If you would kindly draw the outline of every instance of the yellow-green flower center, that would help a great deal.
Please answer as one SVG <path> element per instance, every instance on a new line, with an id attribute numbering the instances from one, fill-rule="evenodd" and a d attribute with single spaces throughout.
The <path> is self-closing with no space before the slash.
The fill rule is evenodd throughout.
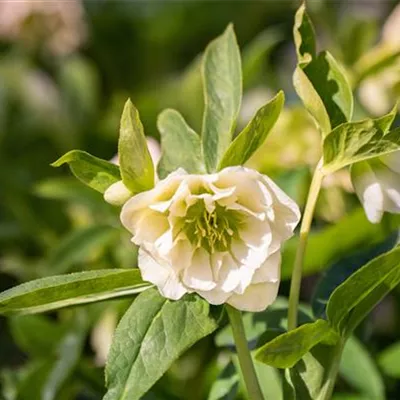
<path id="1" fill-rule="evenodd" d="M 211 212 L 207 210 L 203 201 L 201 200 L 189 208 L 183 222 L 183 230 L 190 242 L 196 247 L 201 247 L 205 249 L 210 253 L 226 251 L 229 250 L 233 238 L 238 237 L 238 232 L 242 219 L 239 212 L 232 210 L 228 210 L 224 207 L 216 203 L 214 208 Z"/>

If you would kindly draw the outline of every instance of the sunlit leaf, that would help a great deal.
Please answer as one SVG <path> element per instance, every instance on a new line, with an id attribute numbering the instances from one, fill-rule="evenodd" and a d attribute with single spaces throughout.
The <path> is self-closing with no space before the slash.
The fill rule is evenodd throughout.
<path id="1" fill-rule="evenodd" d="M 357 122 L 344 123 L 336 128 L 325 138 L 323 146 L 324 162 L 323 170 L 326 175 L 353 163 L 389 153 L 400 149 L 400 128 L 389 130 L 397 111 L 397 106 L 390 113 L 377 119 L 368 119 Z"/>
<path id="2" fill-rule="evenodd" d="M 120 166 L 122 179 L 126 187 L 133 193 L 138 193 L 150 189 L 154 186 L 154 167 L 147 145 L 142 124 L 140 120 L 139 113 L 129 98 L 125 104 L 121 119 L 119 140 L 118 147 L 119 162 Z"/>
<path id="3" fill-rule="evenodd" d="M 72 150 L 51 164 L 54 167 L 59 167 L 67 162 L 73 174 L 81 181 L 92 188 L 102 193 L 112 184 L 120 180 L 121 178 L 118 166 L 115 165 L 109 162 L 93 156 L 86 152 L 78 150 Z"/>
<path id="4" fill-rule="evenodd" d="M 43 278 L 28 282 L 12 288 L 4 292 L 0 293 L 0 314 L 28 314 L 48 311 L 69 306 L 94 302 L 112 298 L 130 295 L 134 295 L 149 288 L 150 284 L 142 280 L 138 269 L 112 269 L 108 270 L 89 271 Z"/>
<path id="5" fill-rule="evenodd" d="M 289 368 L 296 364 L 309 350 L 319 343 L 335 344 L 339 337 L 326 320 L 318 320 L 314 322 L 305 324 L 291 331 L 280 335 L 257 350 L 256 355 L 256 359 L 269 365 L 279 368 Z"/>
<path id="6" fill-rule="evenodd" d="M 222 35 L 209 44 L 204 55 L 202 68 L 204 90 L 205 106 L 202 131 L 203 151 L 204 159 L 208 172 L 212 172 L 216 169 L 219 162 L 231 142 L 233 132 L 235 128 L 237 116 L 239 112 L 242 93 L 242 82 L 240 54 L 233 28 L 230 24 Z"/>
<path id="7" fill-rule="evenodd" d="M 106 383 L 109 390 L 103 400 L 140 399 L 165 372 L 180 355 L 192 345 L 202 338 L 213 332 L 217 327 L 217 322 L 210 312 L 210 304 L 195 295 L 187 295 L 179 301 L 171 301 L 161 296 L 157 290 L 150 289 L 137 298 L 120 321 L 115 334 L 106 368 Z"/>
<path id="8" fill-rule="evenodd" d="M 327 307 L 327 314 L 328 318 L 334 327 L 343 334 L 347 335 L 351 333 L 371 310 L 378 304 L 380 300 L 396 286 L 400 281 L 400 247 L 396 247 L 395 249 L 376 258 L 357 271 L 342 284 L 338 286 L 329 299 Z"/>
<path id="9" fill-rule="evenodd" d="M 200 138 L 196 132 L 190 128 L 179 112 L 171 109 L 166 109 L 158 117 L 157 125 L 161 135 L 162 156 L 158 165 L 158 175 L 161 179 L 166 177 L 170 173 L 181 167 L 188 173 L 204 173 L 205 169 L 202 158 L 201 147 L 201 142 Z"/>
<path id="10" fill-rule="evenodd" d="M 224 154 L 220 162 L 218 170 L 230 166 L 239 165 L 243 165 L 265 141 L 271 129 L 272 129 L 276 122 L 282 109 L 284 101 L 284 93 L 281 91 L 269 102 L 264 106 L 260 108 L 252 119 L 242 132 L 240 132 Z"/>

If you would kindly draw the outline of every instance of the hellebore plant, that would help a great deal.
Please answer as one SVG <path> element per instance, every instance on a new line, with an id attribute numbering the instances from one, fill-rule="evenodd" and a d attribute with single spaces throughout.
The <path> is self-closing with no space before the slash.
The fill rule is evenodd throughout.
<path id="1" fill-rule="evenodd" d="M 125 296 L 137 296 L 122 318 L 116 330 L 106 366 L 107 400 L 139 399 L 147 392 L 185 350 L 223 324 L 225 311 L 230 321 L 242 374 L 250 400 L 263 400 L 264 394 L 256 373 L 254 361 L 285 370 L 285 393 L 291 398 L 324 400 L 331 398 L 344 345 L 354 330 L 369 312 L 400 280 L 400 248 L 395 248 L 373 260 L 353 274 L 334 290 L 327 302 L 324 316 L 298 326 L 299 296 L 305 254 L 314 211 L 323 178 L 340 169 L 351 166 L 354 185 L 370 221 L 379 222 L 384 211 L 399 213 L 400 209 L 399 170 L 400 128 L 391 128 L 397 109 L 380 118 L 353 122 L 353 93 L 345 74 L 329 51 L 317 53 L 313 28 L 303 4 L 296 13 L 294 33 L 298 62 L 294 75 L 294 86 L 304 105 L 315 121 L 322 138 L 323 155 L 315 169 L 303 215 L 291 282 L 286 333 L 271 327 L 252 355 L 249 349 L 240 311 L 261 312 L 276 301 L 280 280 L 281 251 L 285 241 L 290 238 L 300 219 L 299 207 L 271 179 L 257 171 L 257 163 L 251 158 L 266 140 L 283 107 L 284 95 L 280 92 L 257 112 L 245 128 L 235 136 L 235 130 L 242 94 L 241 58 L 232 25 L 208 46 L 203 56 L 202 72 L 205 104 L 201 136 L 191 129 L 178 111 L 167 109 L 160 114 L 158 121 L 163 154 L 156 168 L 151 159 L 139 113 L 130 100 L 126 101 L 121 120 L 118 152 L 119 166 L 78 150 L 67 153 L 52 165 L 57 166 L 67 163 L 76 177 L 92 188 L 104 194 L 105 201 L 122 207 L 120 217 L 122 224 L 132 235 L 132 242 L 139 247 L 138 268 L 91 271 L 41 279 L 12 288 L 0 295 L 0 313 L 6 314 L 43 312 L 63 307 Z"/>

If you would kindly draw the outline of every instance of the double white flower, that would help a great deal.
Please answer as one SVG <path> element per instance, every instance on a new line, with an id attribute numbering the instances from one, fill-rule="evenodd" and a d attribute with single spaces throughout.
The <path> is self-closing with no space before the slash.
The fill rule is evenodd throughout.
<path id="1" fill-rule="evenodd" d="M 357 163 L 352 166 L 351 171 L 352 181 L 356 192 L 363 206 L 369 221 L 373 223 L 379 223 L 385 211 L 393 213 L 400 213 L 400 150 L 387 155 L 370 160 Z"/>
<path id="2" fill-rule="evenodd" d="M 228 303 L 241 310 L 259 311 L 264 309 L 275 300 L 280 282 L 281 244 L 291 236 L 300 216 L 298 206 L 267 177 L 254 170 L 243 167 L 229 167 L 217 173 L 208 175 L 191 175 L 180 169 L 171 174 L 165 179 L 157 183 L 153 189 L 139 194 L 129 199 L 122 208 L 121 219 L 123 224 L 133 235 L 132 241 L 139 246 L 139 267 L 144 279 L 156 285 L 163 296 L 175 300 L 180 298 L 186 293 L 196 292 L 212 304 Z"/>

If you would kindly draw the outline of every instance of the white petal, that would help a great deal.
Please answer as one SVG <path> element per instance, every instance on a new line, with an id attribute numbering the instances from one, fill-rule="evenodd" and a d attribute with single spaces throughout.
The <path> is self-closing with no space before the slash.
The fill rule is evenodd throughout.
<path id="1" fill-rule="evenodd" d="M 375 170 L 375 174 L 380 183 L 384 196 L 384 211 L 395 213 L 400 213 L 400 175 L 389 168 L 382 164 L 382 167 Z"/>
<path id="2" fill-rule="evenodd" d="M 364 208 L 368 220 L 373 223 L 379 223 L 382 217 L 384 209 L 384 197 L 380 183 L 378 181 L 376 176 L 368 162 L 360 162 L 352 165 L 351 172 L 352 181 L 357 195 Z"/>
<path id="3" fill-rule="evenodd" d="M 283 241 L 291 237 L 295 228 L 300 220 L 300 211 L 297 204 L 278 187 L 271 179 L 264 175 L 263 176 L 263 182 L 267 190 L 270 192 L 273 197 L 273 206 L 275 218 L 274 223 L 275 226 L 279 231 Z"/>
<path id="4" fill-rule="evenodd" d="M 238 264 L 236 260 L 228 253 L 224 253 L 222 260 L 222 264 L 218 276 L 218 285 L 221 289 L 223 291 L 228 293 L 232 291 L 239 285 L 241 278 L 240 264 Z"/>
<path id="5" fill-rule="evenodd" d="M 143 211 L 135 213 L 132 217 L 131 226 L 132 231 L 134 235 L 132 240 L 135 244 L 140 245 L 144 243 L 153 243 L 157 241 L 169 228 L 168 220 L 166 216 L 160 213 L 154 211 L 148 210 Z"/>
<path id="6" fill-rule="evenodd" d="M 239 310 L 253 312 L 257 312 L 265 310 L 268 306 L 274 302 L 277 296 L 278 291 L 279 287 L 279 282 L 269 282 L 265 283 L 255 284 L 249 286 L 243 294 L 233 294 L 226 302 Z"/>
<path id="7" fill-rule="evenodd" d="M 182 284 L 173 270 L 165 260 L 157 259 L 154 256 L 151 251 L 148 250 L 141 247 L 139 250 L 138 260 L 139 268 L 141 271 L 143 279 L 152 283 L 157 286 L 161 294 L 165 297 L 174 300 L 180 299 L 184 294 L 188 292 L 186 288 Z"/>
<path id="8" fill-rule="evenodd" d="M 206 291 L 199 291 L 201 290 L 195 291 L 211 304 L 216 305 L 224 304 L 230 295 L 230 293 L 225 292 L 217 288 L 212 289 L 214 290 Z"/>
<path id="9" fill-rule="evenodd" d="M 185 239 L 180 239 L 175 241 L 174 245 L 170 252 L 169 256 L 171 260 L 171 264 L 175 271 L 181 271 L 187 268 L 191 265 L 194 249 L 190 242 Z"/>
<path id="10" fill-rule="evenodd" d="M 196 290 L 208 291 L 216 287 L 216 284 L 213 279 L 213 274 L 211 269 L 210 260 L 210 255 L 205 249 L 199 248 L 194 252 L 191 264 L 184 272 L 183 279 L 184 284 L 191 289 Z"/>
<path id="11" fill-rule="evenodd" d="M 252 284 L 266 282 L 279 282 L 280 278 L 281 252 L 278 251 L 273 254 L 269 256 L 261 266 L 261 267 L 256 270 L 253 276 Z"/>
<path id="12" fill-rule="evenodd" d="M 261 248 L 259 247 L 267 248 L 271 244 L 272 238 L 272 234 L 269 222 L 267 221 L 260 221 L 250 216 L 245 222 L 241 228 L 239 232 L 240 237 L 243 242 L 247 245 L 256 248 Z"/>

